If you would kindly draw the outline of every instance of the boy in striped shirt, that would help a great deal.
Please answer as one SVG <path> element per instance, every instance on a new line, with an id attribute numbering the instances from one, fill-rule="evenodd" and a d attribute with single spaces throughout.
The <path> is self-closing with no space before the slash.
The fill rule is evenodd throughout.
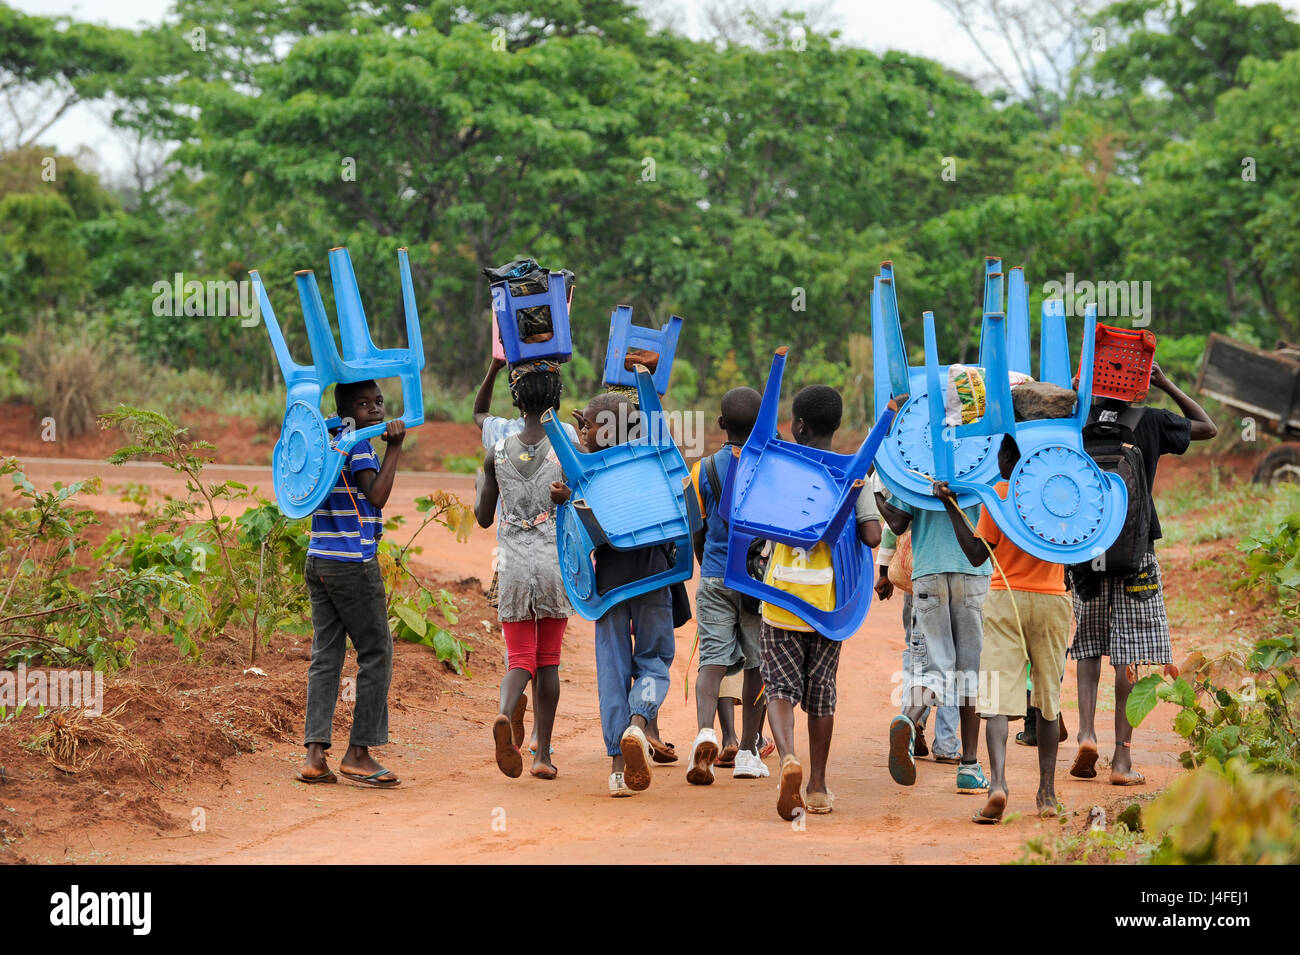
<path id="1" fill-rule="evenodd" d="M 311 535 L 304 574 L 311 602 L 314 634 L 308 680 L 305 735 L 306 760 L 297 778 L 306 783 L 337 783 L 326 761 L 348 636 L 357 652 L 358 668 L 350 745 L 340 761 L 340 771 L 350 780 L 382 788 L 397 786 L 398 776 L 378 764 L 368 749 L 388 742 L 388 695 L 392 664 L 392 637 L 387 624 L 386 596 L 376 553 L 382 530 L 382 508 L 390 496 L 406 428 L 401 420 L 389 421 L 382 436 L 388 446 L 381 465 L 369 440 L 360 441 L 351 449 L 333 491 L 312 515 Z M 375 381 L 336 384 L 336 411 L 348 427 L 361 429 L 384 421 L 384 398 Z"/>

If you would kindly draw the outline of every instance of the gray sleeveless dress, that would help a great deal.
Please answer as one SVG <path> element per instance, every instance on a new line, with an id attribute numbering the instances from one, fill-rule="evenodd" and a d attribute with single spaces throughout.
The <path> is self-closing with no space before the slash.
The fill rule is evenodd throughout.
<path id="1" fill-rule="evenodd" d="M 525 445 L 516 434 L 496 442 L 493 449 L 495 468 L 500 497 L 497 569 L 498 575 L 498 618 L 503 622 L 530 620 L 534 618 L 563 618 L 574 614 L 563 586 L 556 545 L 555 507 L 550 498 L 550 483 L 563 480 L 563 470 L 546 437 L 536 446 Z M 513 460 L 521 451 L 546 456 L 531 476 L 525 476 Z"/>

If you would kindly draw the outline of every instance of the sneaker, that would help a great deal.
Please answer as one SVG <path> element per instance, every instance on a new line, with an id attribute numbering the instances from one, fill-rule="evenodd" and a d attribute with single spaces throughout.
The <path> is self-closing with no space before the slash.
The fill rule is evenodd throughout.
<path id="1" fill-rule="evenodd" d="M 625 761 L 624 780 L 631 791 L 638 792 L 648 789 L 651 779 L 650 767 L 651 757 L 651 750 L 643 731 L 634 724 L 627 727 L 620 739 L 620 749 Z"/>
<path id="2" fill-rule="evenodd" d="M 987 792 L 989 788 L 989 783 L 983 772 L 980 764 L 977 762 L 973 764 L 960 764 L 957 773 L 957 792 L 965 794 L 977 794 Z"/>
<path id="3" fill-rule="evenodd" d="M 916 769 L 913 751 L 915 735 L 914 725 L 908 717 L 900 714 L 892 720 L 889 729 L 889 771 L 894 781 L 901 785 L 913 785 L 916 780 Z"/>
<path id="4" fill-rule="evenodd" d="M 739 779 L 753 779 L 770 777 L 770 771 L 758 754 L 746 750 L 742 750 L 736 755 L 733 777 Z"/>
<path id="5" fill-rule="evenodd" d="M 710 785 L 715 779 L 713 764 L 719 752 L 719 741 L 714 731 L 710 726 L 700 730 L 691 748 L 686 776 L 688 783 L 695 785 Z"/>
<path id="6" fill-rule="evenodd" d="M 623 797 L 628 797 L 634 795 L 633 791 L 626 785 L 624 774 L 620 772 L 615 772 L 610 774 L 608 782 L 609 791 L 611 796 L 616 798 Z"/>

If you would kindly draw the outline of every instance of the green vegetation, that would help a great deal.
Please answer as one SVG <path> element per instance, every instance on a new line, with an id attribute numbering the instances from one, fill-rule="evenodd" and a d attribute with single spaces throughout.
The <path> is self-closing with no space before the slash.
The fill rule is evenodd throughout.
<path id="1" fill-rule="evenodd" d="M 1056 90 L 982 90 L 936 63 L 910 55 L 859 50 L 789 14 L 748 22 L 743 41 L 703 42 L 651 28 L 634 6 L 622 0 L 443 3 L 343 0 L 310 7 L 234 0 L 176 0 L 171 23 L 132 32 L 0 8 L 0 79 L 38 105 L 0 135 L 0 369 L 19 368 L 12 351 L 47 326 L 82 329 L 64 348 L 99 355 L 80 376 L 32 370 L 8 390 L 80 420 L 120 399 L 176 415 L 177 409 L 90 384 L 123 372 L 120 348 L 135 352 L 149 376 L 200 368 L 233 395 L 268 396 L 257 417 L 273 417 L 278 378 L 264 332 L 235 314 L 171 314 L 172 279 L 232 282 L 259 268 L 298 356 L 306 353 L 291 274 L 322 266 L 327 247 L 349 245 L 378 342 L 401 343 L 394 251 L 408 246 L 424 323 L 432 416 L 463 420 L 487 356 L 487 288 L 479 270 L 524 253 L 578 271 L 569 395 L 594 389 L 611 305 L 626 301 L 654 325 L 674 312 L 689 318 L 671 398 L 685 405 L 761 379 L 774 346 L 792 345 L 791 385 L 820 380 L 851 390 L 850 425 L 869 414 L 862 364 L 870 276 L 882 258 L 896 262 L 908 339 L 919 342 L 920 310 L 934 309 L 946 352 L 973 359 L 981 256 L 994 253 L 1026 266 L 1034 315 L 1046 281 L 1149 281 L 1163 364 L 1185 385 L 1211 329 L 1262 342 L 1300 337 L 1300 242 L 1291 211 L 1300 204 L 1300 157 L 1288 117 L 1300 114 L 1300 27 L 1275 4 L 1126 0 L 1103 9 L 1062 54 L 1075 69 Z M 128 180 L 106 182 L 39 143 L 43 121 L 66 101 L 112 98 L 115 124 L 140 142 L 143 159 Z M 179 380 L 168 390 L 179 395 L 200 382 Z M 76 380 L 85 394 L 60 396 Z"/>

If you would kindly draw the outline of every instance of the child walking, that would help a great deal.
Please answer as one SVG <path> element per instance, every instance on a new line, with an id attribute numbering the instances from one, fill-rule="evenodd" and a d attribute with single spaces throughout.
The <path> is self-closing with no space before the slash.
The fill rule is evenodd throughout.
<path id="1" fill-rule="evenodd" d="M 759 756 L 758 739 L 766 704 L 761 697 L 759 634 L 762 619 L 756 611 L 745 607 L 743 595 L 724 585 L 729 532 L 728 522 L 719 512 L 720 493 L 735 454 L 751 434 L 761 402 L 761 395 L 750 387 L 730 389 L 722 398 L 718 423 L 727 436 L 722 449 L 697 463 L 692 472 L 705 525 L 695 536 L 695 551 L 701 569 L 696 601 L 699 647 L 699 665 L 695 689 L 698 731 L 691 750 L 686 778 L 690 784 L 705 785 L 714 782 L 714 762 L 733 765 L 733 778 L 749 779 L 769 777 L 770 772 Z M 736 739 L 734 719 L 723 720 L 719 697 L 723 679 L 736 671 L 744 672 L 741 693 L 742 734 Z M 713 726 L 716 710 L 724 735 L 720 742 Z"/>
<path id="2" fill-rule="evenodd" d="M 522 774 L 522 706 L 527 683 L 533 681 L 536 740 L 531 775 L 543 779 L 555 779 L 558 773 L 551 759 L 551 738 L 560 691 L 558 672 L 563 635 L 572 610 L 565 593 L 556 549 L 555 506 L 551 499 L 551 486 L 562 478 L 562 470 L 540 419 L 547 410 L 558 410 L 562 387 L 557 363 L 537 361 L 515 366 L 509 379 L 512 398 L 524 418 L 520 431 L 498 440 L 485 460 L 475 504 L 475 515 L 481 527 L 491 527 L 500 504 L 501 522 L 498 531 L 498 612 L 507 645 L 508 666 L 500 688 L 500 709 L 492 727 L 497 765 L 505 775 L 515 779 Z"/>
<path id="3" fill-rule="evenodd" d="M 612 763 L 607 786 L 612 797 L 626 797 L 650 787 L 652 751 L 646 734 L 669 690 L 669 672 L 675 653 L 672 601 L 669 589 L 665 587 L 617 603 L 594 623 L 599 704 L 604 742 Z M 587 454 L 634 439 L 640 415 L 623 393 L 609 392 L 595 396 L 579 417 L 580 442 Z M 673 558 L 665 544 L 622 552 L 602 543 L 595 550 L 596 591 L 603 594 L 615 587 L 667 570 Z M 570 499 L 570 489 L 562 483 L 552 485 L 552 500 L 558 505 Z"/>
<path id="4" fill-rule="evenodd" d="M 1002 534 L 987 509 L 983 510 L 975 533 L 967 526 L 958 509 L 955 495 L 945 482 L 935 482 L 933 492 L 944 504 L 958 541 L 971 564 L 978 567 L 988 561 L 990 546 L 1007 582 L 995 572 L 983 608 L 984 638 L 981 652 L 978 711 L 986 725 L 986 740 L 990 767 L 989 794 L 985 807 L 971 817 L 975 823 L 992 824 L 1001 821 L 1009 795 L 1005 767 L 1009 720 L 1026 715 L 1024 689 L 1027 667 L 1032 667 L 1034 678 L 1030 704 L 1039 710 L 1038 723 L 1041 734 L 1038 743 L 1039 785 L 1035 804 L 1042 818 L 1058 814 L 1054 778 L 1059 738 L 1060 687 L 1072 620 L 1072 607 L 1065 585 L 1065 567 L 1031 556 Z M 1006 496 L 1010 476 L 1021 456 L 1015 438 L 1005 434 L 997 457 L 1003 480 L 994 486 L 999 495 Z"/>
<path id="5" fill-rule="evenodd" d="M 304 741 L 307 756 L 297 778 L 304 783 L 337 783 L 337 777 L 328 765 L 326 754 L 331 745 L 333 720 L 348 637 L 357 654 L 356 693 L 349 747 L 340 761 L 340 772 L 350 780 L 385 789 L 399 785 L 398 775 L 381 766 L 370 753 L 370 748 L 388 743 L 388 693 L 391 679 L 393 644 L 389 628 L 384 584 L 376 555 L 378 538 L 382 532 L 382 509 L 391 493 L 406 427 L 401 420 L 388 421 L 382 436 L 387 448 L 381 465 L 369 440 L 359 441 L 349 452 L 337 485 L 312 516 L 311 533 L 304 573 L 312 610 L 313 638 L 308 680 Z M 384 398 L 374 380 L 336 385 L 334 394 L 337 414 L 352 427 L 360 429 L 384 421 Z"/>
<path id="6" fill-rule="evenodd" d="M 827 786 L 825 777 L 837 698 L 836 679 L 841 643 L 828 639 L 796 615 L 765 602 L 761 606 L 761 674 L 768 703 L 768 717 L 781 761 L 777 811 L 782 819 L 793 820 L 797 809 L 819 814 L 832 812 L 834 797 Z M 831 547 L 823 540 L 807 551 L 775 543 L 764 579 L 767 584 L 794 594 L 816 607 L 830 610 L 837 605 Z M 829 451 L 842 417 L 842 398 L 834 388 L 813 384 L 796 393 L 792 407 L 792 435 L 798 444 Z M 865 491 L 858 496 L 855 515 L 859 540 L 871 548 L 880 543 L 880 519 L 871 493 Z M 801 704 L 807 714 L 810 758 L 806 800 L 801 794 L 803 769 L 794 749 L 794 706 Z M 907 397 L 902 395 L 889 403 L 889 421 Z"/>

